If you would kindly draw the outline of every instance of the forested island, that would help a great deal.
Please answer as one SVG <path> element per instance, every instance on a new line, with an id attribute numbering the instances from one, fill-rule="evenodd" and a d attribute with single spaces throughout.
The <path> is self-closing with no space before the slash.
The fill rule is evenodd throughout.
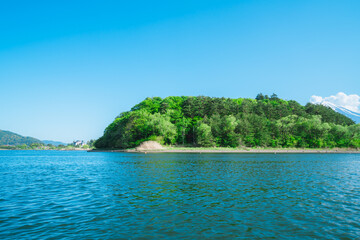
<path id="1" fill-rule="evenodd" d="M 293 100 L 288 101 L 278 98 L 276 94 L 270 96 L 258 94 L 255 99 L 243 98 L 232 99 L 228 98 L 218 98 L 202 96 L 194 97 L 180 96 L 171 96 L 163 99 L 159 97 L 148 98 L 136 105 L 129 111 L 121 113 L 104 131 L 104 135 L 94 142 L 97 149 L 126 149 L 135 147 L 145 141 L 151 140 L 167 145 L 190 147 L 260 147 L 283 148 L 360 148 L 360 124 L 328 107 L 309 103 L 304 106 Z"/>

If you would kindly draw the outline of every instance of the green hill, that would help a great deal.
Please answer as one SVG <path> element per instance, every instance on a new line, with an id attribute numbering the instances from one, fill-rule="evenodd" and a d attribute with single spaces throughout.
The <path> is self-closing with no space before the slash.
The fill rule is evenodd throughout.
<path id="1" fill-rule="evenodd" d="M 288 101 L 278 98 L 275 93 L 270 97 L 258 94 L 255 100 L 242 98 L 234 99 L 227 98 L 197 97 L 177 97 L 173 96 L 163 99 L 158 97 L 148 98 L 133 107 L 130 111 L 121 113 L 104 131 L 104 135 L 95 142 L 96 148 L 118 148 L 122 149 L 134 147 L 147 140 L 155 140 L 165 144 L 209 147 L 213 146 L 226 147 L 237 147 L 241 146 L 254 147 L 308 147 L 312 148 L 335 147 L 360 147 L 360 125 L 349 118 L 327 107 L 308 103 L 305 107 L 293 100 Z"/>
<path id="2" fill-rule="evenodd" d="M 34 143 L 38 143 L 42 144 L 42 141 L 39 140 L 35 138 L 29 137 L 25 137 L 15 133 L 8 131 L 0 130 L 0 145 L 10 145 L 15 146 L 24 144 L 29 145 L 33 144 Z"/>

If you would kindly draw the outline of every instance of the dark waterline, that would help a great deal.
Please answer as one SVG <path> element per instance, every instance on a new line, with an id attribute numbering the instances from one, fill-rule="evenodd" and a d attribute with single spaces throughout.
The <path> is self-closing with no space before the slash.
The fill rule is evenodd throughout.
<path id="1" fill-rule="evenodd" d="M 0 151 L 0 239 L 200 239 L 263 239 L 356 239 L 360 237 L 360 154 L 191 154 L 175 153 L 148 154 L 126 153 L 97 153 L 50 151 Z"/>

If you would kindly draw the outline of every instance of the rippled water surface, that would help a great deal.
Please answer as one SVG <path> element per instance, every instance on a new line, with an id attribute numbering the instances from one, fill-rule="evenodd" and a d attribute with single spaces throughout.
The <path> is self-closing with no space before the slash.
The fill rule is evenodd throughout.
<path id="1" fill-rule="evenodd" d="M 360 239 L 360 154 L 189 154 L 169 153 L 147 154 L 125 153 L 103 153 L 40 151 L 0 151 L 0 239 L 198 239 L 263 239 Z"/>

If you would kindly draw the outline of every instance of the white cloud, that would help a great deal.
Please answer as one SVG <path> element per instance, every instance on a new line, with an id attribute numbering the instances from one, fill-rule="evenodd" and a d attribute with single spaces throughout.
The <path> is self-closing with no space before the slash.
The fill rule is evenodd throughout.
<path id="1" fill-rule="evenodd" d="M 323 97 L 314 95 L 310 98 L 310 102 L 316 104 L 320 104 L 328 106 L 333 108 L 336 107 L 341 107 L 357 113 L 360 113 L 360 96 L 355 94 L 348 95 L 342 92 L 340 92 L 335 95 L 334 95 L 327 97 Z"/>
<path id="2" fill-rule="evenodd" d="M 316 104 L 321 104 L 323 102 L 323 98 L 320 96 L 313 95 L 312 97 L 311 95 L 310 101 L 311 103 Z"/>

